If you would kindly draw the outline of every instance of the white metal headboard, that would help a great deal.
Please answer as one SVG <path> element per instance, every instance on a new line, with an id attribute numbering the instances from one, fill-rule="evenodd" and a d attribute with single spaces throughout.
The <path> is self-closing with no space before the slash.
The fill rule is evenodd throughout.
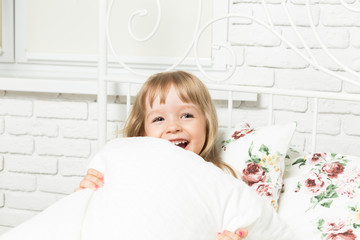
<path id="1" fill-rule="evenodd" d="M 198 55 L 198 45 L 199 39 L 203 32 L 211 25 L 218 21 L 226 19 L 239 18 L 250 19 L 270 31 L 277 37 L 284 42 L 303 59 L 307 62 L 315 69 L 335 77 L 341 80 L 360 87 L 360 74 L 347 66 L 334 56 L 325 45 L 320 37 L 311 12 L 310 0 L 306 0 L 306 7 L 311 29 L 321 47 L 322 51 L 340 67 L 343 72 L 335 72 L 323 66 L 315 57 L 312 51 L 299 32 L 297 27 L 291 17 L 284 0 L 281 0 L 281 4 L 291 26 L 300 40 L 306 52 L 306 55 L 290 42 L 276 31 L 266 1 L 262 0 L 262 4 L 265 10 L 267 18 L 267 23 L 251 16 L 243 15 L 229 14 L 215 18 L 207 23 L 199 29 L 199 18 L 195 26 L 197 30 L 191 44 L 179 61 L 164 71 L 169 71 L 175 69 L 188 55 L 192 47 L 194 47 L 194 54 L 198 70 L 209 80 L 215 82 L 214 84 L 206 84 L 210 90 L 220 90 L 228 93 L 228 126 L 231 127 L 232 104 L 234 99 L 233 94 L 237 92 L 247 93 L 270 94 L 270 103 L 268 109 L 269 114 L 268 121 L 271 125 L 273 121 L 273 105 L 272 103 L 273 95 L 305 97 L 310 98 L 314 101 L 311 150 L 315 153 L 316 145 L 317 122 L 318 116 L 318 99 L 324 99 L 341 100 L 360 101 L 360 96 L 356 94 L 342 93 L 335 93 L 315 91 L 292 90 L 275 88 L 255 87 L 225 84 L 218 83 L 226 80 L 235 74 L 236 60 L 235 54 L 229 43 L 221 44 L 213 47 L 226 49 L 230 53 L 233 62 L 229 71 L 220 79 L 210 76 L 201 66 Z M 118 62 L 122 67 L 135 75 L 147 76 L 149 75 L 134 70 L 128 66 L 118 57 L 113 48 L 108 29 L 109 21 L 113 0 L 108 4 L 103 0 L 99 0 L 99 48 L 98 71 L 98 110 L 99 114 L 98 125 L 98 141 L 99 147 L 103 146 L 106 141 L 106 122 L 107 90 L 107 82 L 119 82 L 126 83 L 128 87 L 127 100 L 127 109 L 130 110 L 131 84 L 141 84 L 141 81 L 128 79 L 124 80 L 107 74 L 107 47 L 109 47 Z M 136 37 L 132 32 L 131 25 L 132 19 L 136 16 L 146 14 L 146 8 L 135 12 L 131 15 L 128 24 L 128 28 L 130 33 L 136 41 L 145 41 L 151 38 L 158 29 L 161 16 L 161 5 L 159 0 L 157 0 L 158 15 L 156 23 L 150 34 L 146 37 L 141 39 Z M 344 1 L 340 0 L 343 7 L 353 12 L 360 13 L 360 8 L 355 8 Z M 202 0 L 198 0 L 199 12 L 201 8 Z"/>

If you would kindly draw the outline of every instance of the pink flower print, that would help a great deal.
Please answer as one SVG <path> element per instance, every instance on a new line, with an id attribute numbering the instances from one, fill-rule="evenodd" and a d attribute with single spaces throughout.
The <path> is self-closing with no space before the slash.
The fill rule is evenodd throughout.
<path id="1" fill-rule="evenodd" d="M 325 173 L 327 173 L 328 177 L 331 178 L 337 178 L 338 176 L 338 174 L 340 174 L 344 172 L 344 166 L 340 164 L 337 162 L 330 162 L 332 163 L 328 163 L 324 164 L 321 170 Z"/>
<path id="2" fill-rule="evenodd" d="M 307 163 L 314 164 L 315 164 L 326 158 L 327 154 L 328 153 L 314 153 L 313 155 L 309 155 L 307 158 Z"/>
<path id="3" fill-rule="evenodd" d="M 345 232 L 339 233 L 332 233 L 327 236 L 326 240 L 354 240 L 358 237 L 353 233 L 353 231 L 354 230 L 350 229 Z"/>
<path id="4" fill-rule="evenodd" d="M 346 181 L 338 183 L 338 189 L 337 187 L 336 191 L 338 195 L 342 195 L 347 197 L 351 199 L 353 199 L 355 196 L 355 191 L 357 187 L 353 182 L 349 182 Z"/>
<path id="5" fill-rule="evenodd" d="M 329 221 L 324 225 L 326 232 L 332 232 L 341 230 L 345 225 L 345 222 L 344 221 L 340 219 L 336 219 L 336 220 Z"/>
<path id="6" fill-rule="evenodd" d="M 272 190 L 270 185 L 268 184 L 260 184 L 257 188 L 256 190 L 260 196 L 263 196 L 272 197 L 273 193 L 272 195 Z"/>
<path id="7" fill-rule="evenodd" d="M 243 169 L 243 173 L 242 180 L 250 186 L 251 186 L 255 183 L 262 182 L 264 182 L 266 178 L 265 172 L 258 164 L 251 162 L 252 163 L 248 163 L 245 169 Z"/>
<path id="8" fill-rule="evenodd" d="M 346 182 L 348 183 L 355 182 L 356 182 L 356 180 L 360 179 L 360 169 L 356 166 L 351 168 L 346 168 L 346 172 L 345 174 L 347 178 Z"/>
<path id="9" fill-rule="evenodd" d="M 321 176 L 313 172 L 309 178 L 305 180 L 305 185 L 310 192 L 315 193 L 319 192 L 324 186 L 325 184 L 326 183 L 322 180 Z"/>
<path id="10" fill-rule="evenodd" d="M 236 140 L 240 138 L 245 136 L 250 133 L 253 132 L 254 128 L 251 128 L 249 124 L 247 123 L 245 123 L 245 124 L 241 130 L 237 131 L 236 130 L 232 136 L 232 138 L 234 138 Z"/>

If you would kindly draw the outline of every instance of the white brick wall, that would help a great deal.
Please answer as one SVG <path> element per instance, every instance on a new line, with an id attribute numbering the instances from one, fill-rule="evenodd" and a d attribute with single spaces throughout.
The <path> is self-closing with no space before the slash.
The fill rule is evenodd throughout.
<path id="1" fill-rule="evenodd" d="M 15 173 L 5 172 L 0 175 L 1 188 L 3 189 L 19 191 L 23 191 L 30 192 L 35 191 L 37 187 L 36 176 L 34 175 Z"/>
<path id="2" fill-rule="evenodd" d="M 274 105 L 274 109 L 279 109 L 292 111 L 297 112 L 305 112 L 308 108 L 308 103 L 306 98 L 300 97 L 277 96 L 276 96 L 273 97 Z"/>
<path id="3" fill-rule="evenodd" d="M 307 11 L 305 6 L 301 5 L 297 5 L 286 3 L 288 10 L 292 17 L 294 23 L 298 26 L 310 26 L 310 23 L 307 17 Z M 289 26 L 291 25 L 281 4 L 269 4 L 268 7 L 271 17 L 273 20 L 274 25 L 279 26 Z M 261 4 L 256 4 L 258 5 L 253 5 L 253 16 L 267 23 L 267 19 L 264 8 Z M 311 8 L 311 10 L 314 20 L 315 25 L 318 25 L 320 20 L 320 10 L 318 6 L 314 5 Z"/>
<path id="4" fill-rule="evenodd" d="M 8 133 L 12 135 L 27 135 L 38 136 L 57 137 L 58 135 L 58 127 L 56 123 L 52 120 L 48 120 L 38 119 L 37 120 L 21 117 L 10 117 L 10 116 L 5 118 L 5 122 L 7 130 Z"/>
<path id="5" fill-rule="evenodd" d="M 266 68 L 241 66 L 235 73 L 232 77 L 231 80 L 232 83 L 237 84 L 253 86 L 257 86 L 270 87 L 274 85 L 274 71 L 270 69 Z"/>
<path id="6" fill-rule="evenodd" d="M 343 49 L 349 47 L 350 42 L 349 35 L 349 30 L 345 28 L 346 29 L 341 29 L 329 27 L 317 27 L 319 36 L 323 41 L 324 44 L 329 48 L 338 48 Z M 311 28 L 303 27 L 298 29 L 301 35 L 310 48 L 321 48 L 321 46 L 313 33 Z M 293 33 L 293 29 L 289 27 L 283 29 L 283 36 L 294 45 L 298 48 L 302 48 L 304 47 L 302 43 L 298 37 Z"/>
<path id="7" fill-rule="evenodd" d="M 360 116 L 346 116 L 343 121 L 343 129 L 345 134 L 353 136 L 360 136 Z"/>
<path id="8" fill-rule="evenodd" d="M 4 207 L 4 199 L 5 201 L 4 197 L 4 193 L 2 192 L 0 192 L 0 207 Z"/>
<path id="9" fill-rule="evenodd" d="M 56 101 L 44 101 L 38 100 L 40 101 L 35 101 L 34 106 L 34 114 L 38 117 L 50 118 L 54 118 L 67 119 L 67 118 L 74 119 L 87 119 L 88 113 L 88 111 L 87 104 L 82 102 L 77 102 L 73 101 L 73 102 L 66 101 L 62 102 Z"/>
<path id="10" fill-rule="evenodd" d="M 20 224 L 26 220 L 36 215 L 37 212 L 29 211 L 25 210 L 21 210 L 13 209 L 2 208 L 1 210 L 0 208 L 0 225 L 4 227 L 14 227 Z M 5 230 L 11 229 L 9 228 L 7 229 L 2 229 Z"/>
<path id="11" fill-rule="evenodd" d="M 326 91 L 337 92 L 341 91 L 342 87 L 341 79 L 340 81 L 334 77 L 319 71 L 314 70 L 310 68 L 311 69 L 305 69 L 301 71 L 290 69 L 277 69 L 275 73 L 276 85 L 280 88 L 292 89 L 311 90 Z"/>
<path id="12" fill-rule="evenodd" d="M 96 117 L 97 111 L 94 101 L 95 96 L 87 96 L 81 95 L 37 93 L 1 92 L 0 99 L 0 234 L 8 230 L 41 211 L 59 199 L 73 192 L 85 174 L 91 157 L 97 150 L 96 142 L 97 134 Z M 108 98 L 114 102 L 109 104 L 109 114 L 108 133 L 109 139 L 118 136 L 118 128 L 124 118 L 125 109 L 124 105 L 116 104 L 116 98 Z"/>
<path id="13" fill-rule="evenodd" d="M 85 95 L 50 93 L 28 93 L 0 91 L 0 234 L 8 230 L 34 215 L 62 197 L 73 192 L 86 172 L 91 156 L 97 152 L 96 139 L 97 104 L 95 96 Z M 234 83 L 251 86 L 276 87 L 289 89 L 316 90 L 331 92 L 360 93 L 360 87 L 355 87 L 314 69 L 285 44 L 254 21 L 244 18 L 231 18 L 228 37 L 238 58 L 236 74 L 228 81 Z M 339 4 L 341 0 L 312 0 L 312 13 L 321 38 L 332 54 L 348 66 L 360 72 L 360 15 L 351 13 Z M 360 156 L 360 103 L 354 103 L 338 101 L 320 100 L 318 122 L 318 150 L 337 152 Z M 274 96 L 274 123 L 283 123 L 296 120 L 298 126 L 292 142 L 293 146 L 306 150 L 310 150 L 313 102 L 311 99 Z M 343 75 L 341 68 L 325 54 L 312 33 L 306 11 L 305 0 L 290 0 L 285 3 L 294 18 L 294 22 L 299 26 L 299 30 L 320 64 Z M 233 125 L 243 122 L 248 122 L 257 128 L 268 124 L 269 95 L 258 95 L 258 102 L 234 102 L 232 121 Z M 283 10 L 280 0 L 266 1 L 277 31 L 307 55 L 300 40 L 296 36 Z M 126 107 L 123 103 L 123 97 L 109 97 L 108 114 L 108 139 L 119 136 L 119 131 L 125 118 Z M 230 4 L 230 12 L 255 17 L 267 23 L 267 18 L 260 0 L 232 0 Z M 228 124 L 226 102 L 216 101 L 220 126 L 224 127 Z M 357 0 L 345 0 L 351 4 Z"/>
<path id="14" fill-rule="evenodd" d="M 13 209 L 28 210 L 37 211 L 41 211 L 43 210 L 52 204 L 60 198 L 59 196 L 53 195 L 49 195 L 45 193 L 29 193 L 9 192 L 6 196 L 6 203 L 8 208 Z"/>
<path id="15" fill-rule="evenodd" d="M 32 101 L 27 100 L 7 99 L 0 99 L 0 115 L 20 116 L 26 117 L 30 117 L 33 113 L 33 105 Z"/>
<path id="16" fill-rule="evenodd" d="M 6 165 L 8 171 L 11 172 L 29 173 L 40 174 L 49 174 L 53 175 L 57 173 L 58 169 L 58 159 L 54 157 L 48 156 L 34 156 L 14 155 L 10 155 L 5 157 Z"/>
<path id="17" fill-rule="evenodd" d="M 281 40 L 272 33 L 264 28 L 259 26 L 247 25 L 240 26 L 234 25 L 230 28 L 229 40 L 233 45 L 248 46 L 266 46 L 271 47 L 278 46 L 281 44 Z M 281 30 L 279 30 L 279 33 L 281 33 Z"/>
<path id="18" fill-rule="evenodd" d="M 322 21 L 321 21 L 324 26 L 339 27 L 351 27 L 355 26 L 359 27 L 360 25 L 360 15 L 356 13 L 348 11 L 347 9 L 343 7 L 339 7 L 339 5 L 327 5 L 325 4 L 321 6 L 322 17 Z"/>
<path id="19" fill-rule="evenodd" d="M 0 171 L 2 171 L 4 167 L 4 162 L 3 157 L 4 156 L 0 155 Z"/>
<path id="20" fill-rule="evenodd" d="M 254 47 L 250 47 L 245 50 L 245 62 L 250 66 L 255 67 L 259 67 L 280 68 L 301 69 L 305 68 L 310 65 L 300 57 L 293 51 L 288 49 L 280 48 L 266 48 Z"/>
<path id="21" fill-rule="evenodd" d="M 351 44 L 352 46 L 358 48 L 360 47 L 360 31 L 357 30 L 359 29 L 351 29 L 351 40 L 350 38 Z"/>
<path id="22" fill-rule="evenodd" d="M 28 136 L 14 136 L 6 134 L 3 134 L 0 139 L 0 152 L 3 153 L 11 153 L 28 154 L 32 154 L 34 150 L 34 140 L 32 137 Z"/>
<path id="23" fill-rule="evenodd" d="M 335 58 L 340 60 L 344 65 L 349 67 L 359 72 L 360 68 L 359 59 L 360 49 L 356 48 L 348 48 L 346 49 L 331 49 L 331 53 Z M 331 69 L 331 70 L 340 71 L 343 69 L 327 55 L 326 56 L 325 52 L 319 49 L 314 49 L 316 50 L 313 50 L 315 58 L 325 67 Z"/>
<path id="24" fill-rule="evenodd" d="M 83 176 L 86 174 L 86 170 L 89 163 L 89 161 L 88 159 L 80 158 L 74 158 L 64 157 L 59 159 L 58 167 L 59 173 L 63 176 Z"/>
<path id="25" fill-rule="evenodd" d="M 343 101 L 325 100 L 319 100 L 319 112 L 324 113 L 332 113 L 347 114 L 360 115 L 360 102 L 354 102 L 356 103 Z"/>
<path id="26" fill-rule="evenodd" d="M 78 139 L 64 139 L 41 138 L 37 138 L 36 141 L 36 150 L 39 155 L 65 156 L 72 157 L 83 157 L 87 158 L 90 154 L 90 144 L 88 140 Z"/>
<path id="27" fill-rule="evenodd" d="M 4 131 L 4 119 L 0 119 L 0 133 L 1 135 Z"/>

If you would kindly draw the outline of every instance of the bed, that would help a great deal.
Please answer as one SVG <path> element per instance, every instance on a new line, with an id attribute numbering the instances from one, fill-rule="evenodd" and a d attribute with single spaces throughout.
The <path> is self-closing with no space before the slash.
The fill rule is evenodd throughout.
<path id="1" fill-rule="evenodd" d="M 239 176 L 245 182 L 277 210 L 279 214 L 289 225 L 300 239 L 358 239 L 360 235 L 360 157 L 317 149 L 317 134 L 319 126 L 318 105 L 322 100 L 359 102 L 360 98 L 359 94 L 343 93 L 333 93 L 321 91 L 287 90 L 289 89 L 252 87 L 226 83 L 235 72 L 234 67 L 224 74 L 221 81 L 204 70 L 197 58 L 197 69 L 207 84 L 208 88 L 223 91 L 228 94 L 228 128 L 221 131 L 218 144 L 222 151 L 222 156 L 224 160 L 236 169 Z M 347 66 L 332 53 L 321 38 L 314 19 L 312 11 L 313 4 L 308 1 L 304 2 L 310 27 L 319 43 L 320 49 L 326 53 L 327 57 L 338 64 L 340 71 L 333 71 L 318 61 L 311 48 L 300 32 L 299 27 L 294 22 L 284 1 L 280 1 L 283 10 L 287 16 L 290 24 L 303 46 L 302 50 L 278 32 L 274 23 L 269 5 L 263 0 L 262 3 L 268 20 L 260 20 L 251 15 L 239 14 L 230 14 L 217 17 L 201 27 L 194 41 L 194 50 L 196 59 L 198 41 L 203 31 L 212 24 L 225 19 L 231 20 L 236 19 L 252 20 L 265 29 L 269 30 L 316 70 L 323 72 L 355 87 L 359 86 L 359 73 Z M 291 144 L 291 137 L 294 130 L 288 124 L 272 126 L 274 119 L 273 98 L 277 96 L 307 97 L 312 102 L 312 116 L 306 116 L 312 118 L 311 143 L 305 150 Z M 232 111 L 234 99 L 233 94 L 237 92 L 248 93 L 265 94 L 269 96 L 268 111 L 268 127 L 255 128 L 249 123 L 232 123 Z M 100 132 L 105 133 L 106 98 L 104 92 L 99 92 L 99 112 L 103 111 L 99 123 Z M 351 14 L 359 14 L 359 9 L 344 1 L 339 2 L 343 5 L 337 6 L 347 10 Z M 104 87 L 107 81 L 117 80 L 104 74 L 99 80 L 99 85 Z M 105 59 L 99 66 L 106 73 Z M 104 144 L 106 137 L 100 135 L 99 144 Z M 104 39 L 107 34 L 106 24 L 104 24 L 103 33 Z M 233 5 L 242 1 L 233 1 Z M 127 100 L 131 100 L 129 91 Z"/>
<path id="2" fill-rule="evenodd" d="M 314 34 L 319 41 L 321 49 L 340 66 L 341 71 L 333 71 L 322 65 L 316 58 L 289 17 L 290 24 L 304 45 L 303 49 L 299 50 L 294 44 L 276 31 L 264 0 L 263 2 L 265 11 L 268 17 L 267 21 L 257 19 L 250 15 L 234 14 L 229 14 L 217 17 L 201 27 L 194 38 L 194 51 L 196 63 L 196 67 L 193 71 L 203 79 L 209 89 L 218 92 L 223 92 L 220 101 L 227 103 L 227 111 L 228 127 L 221 129 L 217 142 L 218 148 L 224 161 L 234 168 L 239 178 L 237 181 L 244 183 L 254 192 L 269 206 L 277 212 L 280 217 L 295 234 L 290 238 L 297 239 L 358 239 L 360 235 L 360 156 L 354 156 L 339 152 L 323 151 L 317 147 L 317 135 L 319 127 L 319 113 L 318 108 L 319 102 L 323 100 L 360 102 L 359 94 L 340 92 L 334 92 L 295 90 L 277 88 L 244 86 L 227 80 L 235 78 L 235 64 L 220 78 L 215 78 L 202 67 L 197 56 L 198 41 L 203 31 L 212 24 L 225 19 L 250 19 L 271 32 L 317 71 L 321 71 L 354 86 L 360 86 L 359 73 L 346 66 L 334 57 L 318 36 L 314 20 L 310 17 L 310 27 L 314 30 Z M 99 1 L 99 42 L 98 116 L 99 148 L 107 147 L 106 115 L 108 82 L 114 82 L 127 89 L 126 99 L 127 111 L 129 111 L 134 88 L 144 82 L 107 74 L 107 46 L 111 44 L 107 27 L 110 9 L 104 1 Z M 273 101 L 276 96 L 299 97 L 310 99 L 312 107 L 310 143 L 304 150 L 293 145 L 291 141 L 296 131 L 296 121 L 286 123 L 277 121 L 273 124 L 275 119 Z M 259 94 L 268 96 L 268 126 L 256 127 L 250 122 L 233 122 L 233 103 L 239 101 L 237 93 Z M 118 58 L 120 66 L 136 76 L 138 72 L 128 66 Z M 106 230 L 108 225 L 97 222 L 86 222 L 88 230 L 99 224 Z M 342 5 L 351 12 L 360 12 L 345 2 L 341 1 Z M 268 235 L 260 235 L 267 230 L 261 229 L 259 235 L 248 236 L 252 239 L 258 239 Z M 93 236 L 85 235 L 90 239 L 101 236 L 99 232 L 93 232 Z M 191 239 L 191 233 L 186 234 L 180 239 Z M 306 9 L 311 9 L 310 2 L 306 1 Z M 285 12 L 288 16 L 286 5 L 281 0 Z M 88 192 L 82 197 L 89 198 L 92 193 Z M 102 171 L 103 167 L 97 164 L 93 165 Z M 90 215 L 99 216 L 96 209 Z M 279 225 L 278 231 L 285 231 L 284 227 Z M 74 229 L 76 235 L 73 239 L 79 239 L 78 234 Z M 189 214 L 187 219 L 195 218 Z M 49 210 L 46 214 L 55 214 Z M 24 226 L 25 232 L 30 227 Z M 58 238 L 72 239 L 64 236 Z M 173 66 L 169 71 L 177 68 Z M 100 198 L 96 201 L 104 201 Z M 132 220 L 137 221 L 139 217 Z M 270 224 L 270 219 L 266 224 Z M 153 228 L 158 230 L 157 226 Z"/>

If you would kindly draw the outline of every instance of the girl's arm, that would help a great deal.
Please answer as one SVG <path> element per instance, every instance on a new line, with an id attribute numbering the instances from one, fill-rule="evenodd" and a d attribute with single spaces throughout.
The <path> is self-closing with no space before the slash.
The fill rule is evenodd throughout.
<path id="1" fill-rule="evenodd" d="M 246 230 L 239 228 L 234 232 L 234 233 L 230 231 L 226 230 L 225 230 L 221 233 L 219 232 L 216 236 L 217 240 L 240 240 L 244 239 L 247 235 L 247 230 Z"/>
<path id="2" fill-rule="evenodd" d="M 104 174 L 99 171 L 91 168 L 87 171 L 87 175 L 84 178 L 80 183 L 80 186 L 74 191 L 78 191 L 83 189 L 88 188 L 95 191 L 100 187 L 102 187 L 104 183 Z"/>

